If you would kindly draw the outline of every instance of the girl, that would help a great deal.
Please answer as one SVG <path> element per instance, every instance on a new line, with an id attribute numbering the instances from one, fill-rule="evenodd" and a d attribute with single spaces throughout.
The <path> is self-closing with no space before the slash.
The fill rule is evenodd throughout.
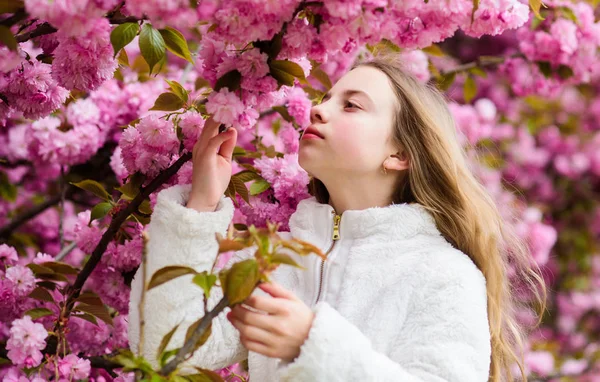
<path id="1" fill-rule="evenodd" d="M 291 236 L 311 242 L 328 254 L 325 263 L 315 255 L 296 259 L 306 270 L 281 265 L 272 275 L 273 283 L 265 284 L 243 304 L 214 319 L 210 338 L 186 364 L 191 373 L 194 366 L 216 370 L 248 358 L 251 381 L 442 381 L 469 382 L 500 381 L 510 378 L 511 365 L 518 364 L 525 379 L 522 360 L 516 350 L 523 336 L 514 316 L 515 308 L 507 275 L 509 258 L 524 286 L 545 285 L 531 264 L 524 246 L 507 230 L 493 201 L 469 170 L 456 136 L 454 122 L 443 97 L 433 87 L 421 84 L 398 65 L 379 59 L 358 65 L 339 80 L 319 105 L 311 109 L 311 123 L 300 140 L 299 163 L 312 177 L 311 188 L 313 197 L 300 202 L 289 223 Z M 193 152 L 193 185 L 172 187 L 160 192 L 149 228 L 147 275 L 166 265 L 186 265 L 201 271 L 210 269 L 218 249 L 214 232 L 225 233 L 234 213 L 231 199 L 222 197 L 231 177 L 231 159 L 237 136 L 234 128 L 219 134 L 218 124 L 208 120 Z M 181 325 L 171 341 L 171 347 L 182 346 L 186 328 L 203 315 L 201 289 L 190 286 L 190 278 L 182 277 L 147 292 L 143 356 L 154 361 L 161 338 L 177 324 Z M 139 339 L 138 307 L 142 285 L 139 271 L 132 286 L 129 328 L 131 348 L 136 350 Z M 252 256 L 254 249 L 237 252 L 231 262 Z M 222 297 L 217 287 L 211 292 L 210 307 Z M 542 302 L 545 296 L 534 294 Z"/>

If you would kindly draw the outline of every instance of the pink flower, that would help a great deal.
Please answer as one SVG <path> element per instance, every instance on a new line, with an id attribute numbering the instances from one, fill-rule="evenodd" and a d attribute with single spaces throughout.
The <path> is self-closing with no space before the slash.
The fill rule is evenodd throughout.
<path id="1" fill-rule="evenodd" d="M 204 126 L 205 122 L 201 114 L 192 112 L 188 112 L 183 115 L 178 123 L 179 127 L 181 127 L 184 140 L 183 140 L 185 149 L 191 152 L 198 139 L 199 136 Z"/>
<path id="2" fill-rule="evenodd" d="M 141 139 L 144 144 L 153 148 L 160 152 L 171 153 L 175 153 L 179 146 L 179 142 L 173 124 L 165 119 L 159 118 L 155 115 L 150 115 L 150 116 L 143 118 L 136 127 L 140 133 Z"/>
<path id="3" fill-rule="evenodd" d="M 32 271 L 28 268 L 20 265 L 16 265 L 7 269 L 5 275 L 6 279 L 11 281 L 15 295 L 20 296 L 25 296 L 32 292 L 35 287 L 35 277 Z"/>
<path id="4" fill-rule="evenodd" d="M 54 50 L 54 59 L 52 65 L 52 75 L 60 84 L 68 89 L 75 89 L 85 91 L 96 89 L 106 80 L 113 77 L 113 73 L 117 67 L 117 63 L 113 56 L 113 50 L 110 40 L 110 25 L 107 19 L 100 19 L 90 22 L 91 28 L 87 34 L 76 37 L 64 37 L 60 38 L 58 47 Z"/>
<path id="5" fill-rule="evenodd" d="M 258 48 L 254 48 L 241 54 L 237 62 L 237 68 L 243 76 L 248 77 L 255 77 L 259 78 L 264 76 L 269 73 L 269 67 L 267 64 L 268 55 L 264 53 L 261 53 Z"/>
<path id="6" fill-rule="evenodd" d="M 66 99 L 69 93 L 66 89 L 58 85 L 51 75 L 51 69 L 50 65 L 35 61 L 32 63 L 24 63 L 18 68 L 9 73 L 6 87 L 3 92 L 12 107 L 22 112 L 26 118 L 34 119 L 46 116 L 58 108 Z"/>
<path id="7" fill-rule="evenodd" d="M 303 128 L 307 127 L 310 123 L 310 111 L 312 106 L 312 102 L 308 98 L 305 92 L 300 88 L 293 87 L 289 89 L 287 96 L 287 109 L 289 113 L 296 121 Z"/>
<path id="8" fill-rule="evenodd" d="M 419 50 L 414 50 L 409 52 L 404 52 L 399 55 L 399 59 L 404 67 L 416 78 L 420 81 L 425 83 L 430 80 L 431 74 L 429 71 L 429 63 L 427 55 L 423 51 Z"/>
<path id="9" fill-rule="evenodd" d="M 550 352 L 544 351 L 534 351 L 526 354 L 525 359 L 525 364 L 534 372 L 540 376 L 544 377 L 549 375 L 554 369 L 554 356 Z"/>
<path id="10" fill-rule="evenodd" d="M 80 358 L 73 354 L 69 354 L 58 361 L 58 367 L 60 374 L 65 378 L 70 379 L 80 380 L 85 379 L 89 376 L 91 369 L 91 364 L 89 360 L 85 360 Z"/>
<path id="11" fill-rule="evenodd" d="M 18 260 L 18 257 L 17 252 L 14 248 L 9 246 L 6 244 L 0 244 L 0 261 L 1 261 L 6 265 L 11 265 L 15 264 Z"/>
<path id="12" fill-rule="evenodd" d="M 27 367 L 34 367 L 40 364 L 42 357 L 41 351 L 46 345 L 45 340 L 48 334 L 43 325 L 38 323 L 34 323 L 29 315 L 13 321 L 10 331 L 10 336 L 7 342 L 8 357 L 15 365 L 23 365 Z"/>
<path id="13" fill-rule="evenodd" d="M 233 125 L 244 111 L 245 107 L 241 100 L 233 93 L 226 88 L 222 88 L 219 92 L 214 92 L 209 95 L 206 107 L 207 112 L 214 116 L 215 120 L 229 126 Z"/>

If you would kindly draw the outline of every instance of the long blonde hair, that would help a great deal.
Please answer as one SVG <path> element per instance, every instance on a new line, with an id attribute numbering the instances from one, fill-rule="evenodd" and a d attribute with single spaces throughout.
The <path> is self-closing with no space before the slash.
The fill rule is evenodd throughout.
<path id="1" fill-rule="evenodd" d="M 486 278 L 489 325 L 492 351 L 489 382 L 513 381 L 512 365 L 518 365 L 522 379 L 527 382 L 523 360 L 524 342 L 527 331 L 517 322 L 516 313 L 520 309 L 538 306 L 538 326 L 546 308 L 546 287 L 539 268 L 532 260 L 527 246 L 516 234 L 502 217 L 493 199 L 469 168 L 465 152 L 458 141 L 455 123 L 444 96 L 432 85 L 421 83 L 393 60 L 379 57 L 373 60 L 355 65 L 376 68 L 387 76 L 397 97 L 398 107 L 394 119 L 394 137 L 396 145 L 405 149 L 410 159 L 410 169 L 394 191 L 393 202 L 397 204 L 415 202 L 424 206 L 433 216 L 440 231 L 446 240 L 469 256 Z M 322 203 L 328 203 L 329 195 L 323 183 L 316 178 L 311 180 L 311 193 Z M 519 288 L 525 286 L 535 304 L 521 306 L 512 288 L 518 284 Z M 514 273 L 515 285 L 509 278 L 509 263 Z"/>

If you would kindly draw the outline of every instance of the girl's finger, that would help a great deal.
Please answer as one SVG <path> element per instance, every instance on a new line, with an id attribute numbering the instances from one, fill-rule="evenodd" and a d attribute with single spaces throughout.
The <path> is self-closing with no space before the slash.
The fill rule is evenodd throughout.
<path id="1" fill-rule="evenodd" d="M 294 293 L 286 289 L 279 284 L 272 281 L 268 282 L 264 282 L 259 284 L 259 288 L 265 292 L 276 298 L 281 298 L 291 300 L 298 300 Z"/>
<path id="2" fill-rule="evenodd" d="M 258 341 L 254 341 L 244 337 L 241 337 L 241 341 L 244 346 L 249 350 L 254 352 L 259 353 L 265 356 L 275 358 L 277 355 L 273 348 L 267 344 Z"/>
<path id="3" fill-rule="evenodd" d="M 245 308 L 240 305 L 236 305 L 228 315 L 228 319 L 230 317 L 237 320 L 242 322 L 243 324 L 252 326 L 263 329 L 268 331 L 272 330 L 274 323 L 273 317 L 267 314 L 257 313 Z"/>
<path id="4" fill-rule="evenodd" d="M 219 134 L 219 129 L 220 123 L 214 120 L 212 116 L 206 120 L 198 141 L 199 144 L 205 145 L 212 138 Z"/>
<path id="5" fill-rule="evenodd" d="M 223 142 L 219 150 L 218 154 L 222 156 L 227 160 L 231 161 L 233 153 L 237 140 L 237 131 L 233 128 L 231 128 L 225 132 L 220 134 L 229 134 L 227 140 Z"/>
<path id="6" fill-rule="evenodd" d="M 280 307 L 276 300 L 268 297 L 256 295 L 252 295 L 244 301 L 244 304 L 249 306 L 255 309 L 271 314 L 275 314 L 280 312 Z"/>
<path id="7" fill-rule="evenodd" d="M 210 139 L 206 147 L 207 151 L 214 153 L 218 152 L 220 146 L 225 142 L 230 139 L 233 135 L 234 134 L 236 134 L 234 129 L 231 129 L 223 133 L 217 135 Z"/>
<path id="8" fill-rule="evenodd" d="M 274 337 L 271 333 L 261 328 L 246 324 L 239 320 L 231 316 L 230 320 L 231 324 L 240 332 L 240 336 L 250 341 L 260 342 L 264 344 L 269 344 L 273 343 Z"/>

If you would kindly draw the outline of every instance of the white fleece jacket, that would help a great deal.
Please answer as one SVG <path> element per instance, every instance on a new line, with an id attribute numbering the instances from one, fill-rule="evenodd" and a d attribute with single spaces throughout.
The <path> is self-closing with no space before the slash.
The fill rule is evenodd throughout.
<path id="1" fill-rule="evenodd" d="M 431 215 L 420 204 L 400 204 L 386 207 L 344 212 L 339 225 L 340 236 L 323 267 L 323 283 L 321 283 L 321 260 L 315 255 L 295 258 L 306 270 L 281 265 L 272 275 L 273 279 L 292 291 L 315 311 L 315 319 L 299 356 L 289 364 L 247 350 L 240 344 L 238 332 L 225 317 L 227 309 L 213 321 L 212 335 L 187 364 L 193 373 L 192 365 L 215 370 L 248 358 L 250 379 L 254 382 L 285 381 L 375 381 L 484 382 L 488 380 L 491 350 L 488 322 L 485 279 L 469 257 L 449 244 L 440 234 Z M 148 279 L 158 268 L 176 264 L 190 266 L 200 271 L 210 269 L 217 252 L 215 232 L 225 233 L 233 215 L 232 200 L 223 197 L 215 212 L 200 213 L 185 207 L 190 186 L 175 186 L 160 192 L 148 229 L 149 239 L 147 266 Z M 156 351 L 163 336 L 177 324 L 181 324 L 171 341 L 169 348 L 181 347 L 187 327 L 203 315 L 201 289 L 190 284 L 191 276 L 184 276 L 148 291 L 145 300 L 144 356 L 151 361 L 155 361 Z M 332 207 L 310 198 L 301 202 L 290 220 L 290 235 L 311 242 L 325 250 L 331 246 L 335 212 Z M 138 308 L 142 284 L 139 271 L 132 284 L 129 323 L 130 348 L 135 352 L 139 341 L 139 317 Z M 208 305 L 212 308 L 222 296 L 219 288 L 214 288 Z M 236 253 L 231 262 L 249 257 L 253 251 L 245 250 Z"/>

